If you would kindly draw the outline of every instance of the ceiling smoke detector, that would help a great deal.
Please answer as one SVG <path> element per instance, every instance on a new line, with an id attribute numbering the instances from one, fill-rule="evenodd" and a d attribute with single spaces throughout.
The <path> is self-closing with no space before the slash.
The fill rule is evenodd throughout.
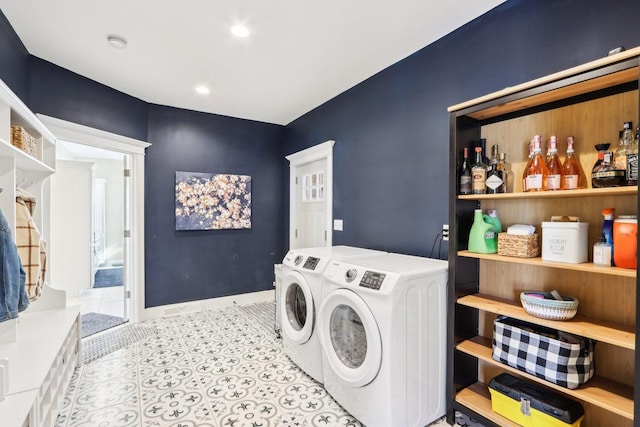
<path id="1" fill-rule="evenodd" d="M 122 49 L 124 49 L 127 45 L 127 40 L 119 36 L 113 35 L 108 35 L 107 38 L 108 44 L 115 48 Z"/>

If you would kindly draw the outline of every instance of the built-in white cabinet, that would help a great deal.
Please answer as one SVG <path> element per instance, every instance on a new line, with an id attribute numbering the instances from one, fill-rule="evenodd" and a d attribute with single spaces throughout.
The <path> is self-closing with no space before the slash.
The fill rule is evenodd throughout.
<path id="1" fill-rule="evenodd" d="M 8 426 L 53 426 L 56 419 L 72 374 L 80 359 L 79 307 L 66 307 L 65 292 L 45 283 L 42 295 L 15 319 L 0 323 L 0 424 Z M 49 177 L 55 172 L 55 138 L 26 106 L 4 83 L 0 81 L 0 189 L 0 208 L 6 217 L 15 239 L 16 221 L 16 188 L 20 187 L 35 197 L 37 201 L 33 215 L 34 222 L 46 242 L 50 242 L 50 204 Z M 11 144 L 12 126 L 19 126 L 32 136 L 35 144 L 29 154 Z"/>

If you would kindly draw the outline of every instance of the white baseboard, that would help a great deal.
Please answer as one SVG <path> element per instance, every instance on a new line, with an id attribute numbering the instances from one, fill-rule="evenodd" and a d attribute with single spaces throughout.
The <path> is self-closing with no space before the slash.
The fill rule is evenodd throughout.
<path id="1" fill-rule="evenodd" d="M 262 291 L 235 295 L 204 300 L 146 308 L 140 314 L 140 321 L 152 320 L 164 317 L 170 317 L 190 313 L 227 307 L 235 303 L 243 305 L 267 301 L 273 301 L 275 298 L 275 290 Z"/>

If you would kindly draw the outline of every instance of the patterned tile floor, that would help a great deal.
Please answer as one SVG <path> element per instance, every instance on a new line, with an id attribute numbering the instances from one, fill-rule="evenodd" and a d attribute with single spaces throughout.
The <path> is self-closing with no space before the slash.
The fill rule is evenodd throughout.
<path id="1" fill-rule="evenodd" d="M 95 426 L 107 427 L 144 426 L 199 427 L 341 426 L 361 427 L 360 423 L 346 412 L 315 382 L 290 361 L 283 352 L 281 340 L 239 306 L 232 306 L 219 310 L 202 312 L 144 323 L 158 331 L 141 340 L 78 368 L 74 374 L 56 427 Z M 439 420 L 432 426 L 449 426 L 445 421 Z"/>

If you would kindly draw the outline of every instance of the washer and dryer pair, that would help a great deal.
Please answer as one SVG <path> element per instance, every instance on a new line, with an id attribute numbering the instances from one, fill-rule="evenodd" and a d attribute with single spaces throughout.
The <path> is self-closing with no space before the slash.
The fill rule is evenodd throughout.
<path id="1" fill-rule="evenodd" d="M 293 258 L 300 256 L 299 263 L 304 273 L 293 277 L 313 285 L 308 297 L 287 279 L 283 279 L 282 306 L 283 339 L 286 352 L 292 360 L 319 382 L 323 382 L 326 390 L 350 413 L 368 427 L 407 426 L 424 426 L 445 414 L 446 328 L 447 261 L 382 252 L 322 258 L 316 262 L 317 256 L 301 254 L 314 251 L 304 250 Z M 289 329 L 302 331 L 301 324 L 310 325 L 309 338 L 304 344 L 296 344 L 288 337 Z M 324 266 L 316 270 L 324 273 L 307 274 L 304 266 L 307 262 Z M 302 305 L 296 294 L 305 296 L 304 301 L 320 302 L 320 308 L 307 309 L 309 304 Z M 292 322 L 292 315 L 298 313 L 297 320 Z"/>
<path id="2" fill-rule="evenodd" d="M 284 349 L 289 358 L 316 381 L 323 383 L 322 366 L 322 351 L 317 330 L 318 313 L 323 297 L 323 274 L 330 261 L 334 259 L 346 259 L 385 253 L 380 251 L 347 246 L 334 246 L 297 249 L 291 250 L 286 254 L 282 264 L 279 303 L 281 330 Z"/>

